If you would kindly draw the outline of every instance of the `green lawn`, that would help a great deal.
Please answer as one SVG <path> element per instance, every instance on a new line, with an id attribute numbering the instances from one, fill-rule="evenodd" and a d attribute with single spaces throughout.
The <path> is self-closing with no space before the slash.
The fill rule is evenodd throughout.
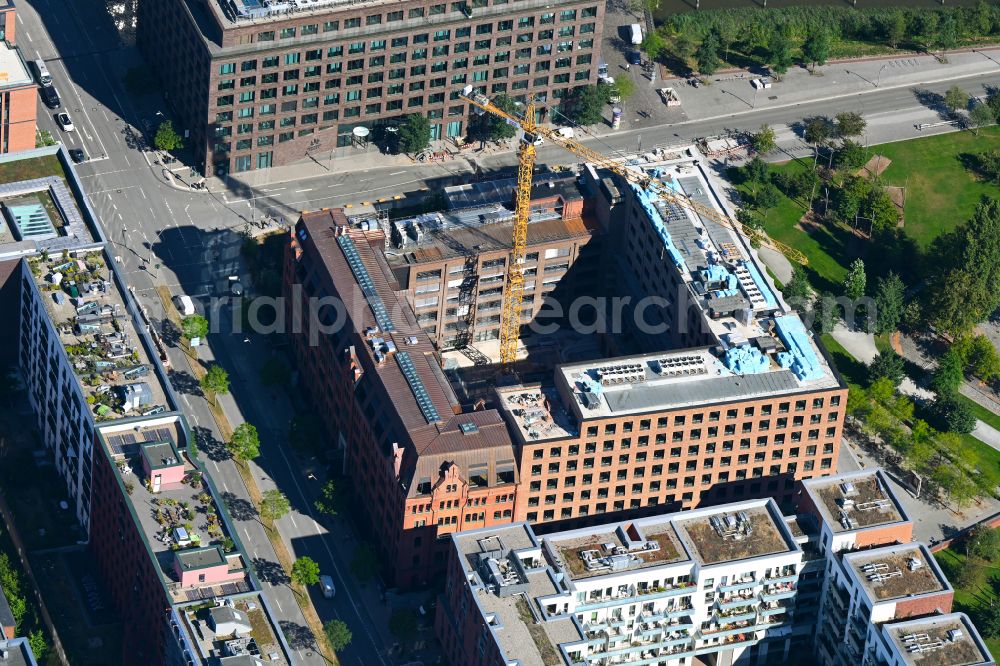
<path id="1" fill-rule="evenodd" d="M 962 155 L 981 153 L 993 142 L 1000 140 L 1000 126 L 982 129 L 978 137 L 968 130 L 878 146 L 871 148 L 893 161 L 883 174 L 883 180 L 888 184 L 906 187 L 905 224 L 906 234 L 915 240 L 921 248 L 926 248 L 939 235 L 954 228 L 970 218 L 977 203 L 984 195 L 999 196 L 1000 191 L 995 184 L 981 181 L 962 165 Z"/>
<path id="2" fill-rule="evenodd" d="M 977 202 L 985 195 L 1000 196 L 1000 188 L 993 184 L 981 181 L 963 166 L 962 155 L 983 151 L 991 141 L 1000 140 L 1000 126 L 983 129 L 977 137 L 968 130 L 872 147 L 872 154 L 879 153 L 891 159 L 892 163 L 882 175 L 886 184 L 906 186 L 905 234 L 921 250 L 926 250 L 934 238 L 968 220 Z M 779 205 L 768 213 L 764 227 L 770 236 L 803 252 L 810 259 L 806 270 L 815 289 L 840 293 L 848 264 L 859 256 L 869 261 L 886 258 L 871 243 L 856 236 L 846 226 L 824 225 L 806 232 L 798 225 L 808 202 L 798 202 L 781 195 Z M 804 158 L 774 165 L 771 170 L 791 172 L 812 168 L 812 159 Z"/>
<path id="3" fill-rule="evenodd" d="M 996 591 L 1000 586 L 1000 568 L 993 566 L 991 570 L 990 583 L 977 590 L 959 588 L 955 582 L 957 578 L 957 573 L 964 565 L 966 557 L 960 550 L 962 545 L 946 549 L 934 554 L 936 560 L 955 589 L 953 610 L 969 613 L 975 620 L 975 611 L 981 605 L 988 605 L 990 601 L 997 599 Z M 984 638 L 985 642 L 993 655 L 1000 654 L 1000 638 Z"/>
<path id="4" fill-rule="evenodd" d="M 968 398 L 958 394 L 958 400 L 966 404 L 972 412 L 976 418 L 991 426 L 1000 430 L 1000 415 L 994 413 Z"/>
<path id="5" fill-rule="evenodd" d="M 868 384 L 866 366 L 849 354 L 846 349 L 829 334 L 825 334 L 819 337 L 821 342 L 829 353 L 836 368 L 841 374 L 850 388 L 859 388 Z"/>

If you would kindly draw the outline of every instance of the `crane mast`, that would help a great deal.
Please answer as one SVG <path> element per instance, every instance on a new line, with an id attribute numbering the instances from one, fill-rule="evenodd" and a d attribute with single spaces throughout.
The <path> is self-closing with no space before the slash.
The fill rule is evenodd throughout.
<path id="1" fill-rule="evenodd" d="M 802 265 L 809 263 L 807 257 L 798 250 L 772 239 L 760 239 L 759 235 L 712 208 L 696 202 L 640 169 L 608 157 L 554 130 L 539 126 L 535 120 L 535 106 L 527 103 L 523 117 L 511 114 L 496 106 L 483 94 L 473 92 L 472 87 L 467 85 L 460 96 L 483 112 L 492 114 L 521 129 L 524 133 L 519 149 L 519 160 L 511 260 L 508 265 L 502 312 L 500 339 L 500 362 L 502 368 L 507 368 L 515 359 L 519 335 L 524 287 L 523 264 L 526 248 L 533 171 L 536 155 L 534 137 L 543 137 L 599 168 L 604 168 L 645 189 L 652 189 L 662 200 L 679 206 L 757 240 L 775 249 Z"/>

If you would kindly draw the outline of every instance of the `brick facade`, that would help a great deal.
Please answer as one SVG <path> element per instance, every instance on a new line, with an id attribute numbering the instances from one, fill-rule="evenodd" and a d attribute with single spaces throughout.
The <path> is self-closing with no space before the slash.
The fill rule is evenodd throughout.
<path id="1" fill-rule="evenodd" d="M 525 99 L 529 94 L 544 102 L 555 102 L 570 88 L 596 82 L 604 13 L 604 3 L 572 0 L 552 5 L 540 0 L 472 0 L 471 5 L 414 0 L 389 4 L 375 2 L 331 7 L 259 20 L 226 21 L 212 0 L 207 5 L 187 0 L 140 3 L 138 41 L 148 60 L 159 68 L 172 104 L 191 133 L 195 154 L 216 173 L 239 172 L 291 163 L 350 145 L 352 129 L 361 125 L 371 129 L 415 112 L 430 117 L 432 138 L 465 137 L 470 110 L 457 94 L 467 84 L 481 92 Z"/>

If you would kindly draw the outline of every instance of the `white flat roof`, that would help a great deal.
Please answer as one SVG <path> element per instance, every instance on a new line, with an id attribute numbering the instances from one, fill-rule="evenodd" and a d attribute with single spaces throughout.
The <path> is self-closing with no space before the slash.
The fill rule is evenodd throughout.
<path id="1" fill-rule="evenodd" d="M 25 63 L 17 49 L 6 44 L 0 44 L 0 87 L 17 86 L 27 85 L 33 83 L 33 79 L 27 68 Z"/>

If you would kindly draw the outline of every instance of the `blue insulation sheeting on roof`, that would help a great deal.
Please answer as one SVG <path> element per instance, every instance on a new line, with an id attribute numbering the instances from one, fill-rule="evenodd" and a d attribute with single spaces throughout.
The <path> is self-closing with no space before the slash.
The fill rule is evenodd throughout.
<path id="1" fill-rule="evenodd" d="M 778 361 L 781 366 L 791 370 L 799 379 L 804 381 L 821 379 L 827 375 L 822 367 L 803 324 L 797 316 L 791 315 L 774 318 L 777 333 L 788 351 L 778 354 Z"/>
<path id="2" fill-rule="evenodd" d="M 759 349 L 746 345 L 729 348 L 725 354 L 723 360 L 725 367 L 735 374 L 743 375 L 764 373 L 769 369 L 769 362 L 767 358 Z"/>
<path id="3" fill-rule="evenodd" d="M 747 269 L 765 301 L 766 305 L 771 308 L 777 308 L 777 301 L 767 282 L 766 282 L 753 261 L 743 261 L 744 264 Z"/>
<path id="4" fill-rule="evenodd" d="M 651 197 L 656 195 L 648 192 L 639 186 L 633 185 L 638 195 L 639 200 L 647 215 L 664 244 L 665 249 L 671 257 L 676 266 L 681 267 L 684 265 L 682 256 L 674 244 L 662 218 L 653 203 Z"/>

